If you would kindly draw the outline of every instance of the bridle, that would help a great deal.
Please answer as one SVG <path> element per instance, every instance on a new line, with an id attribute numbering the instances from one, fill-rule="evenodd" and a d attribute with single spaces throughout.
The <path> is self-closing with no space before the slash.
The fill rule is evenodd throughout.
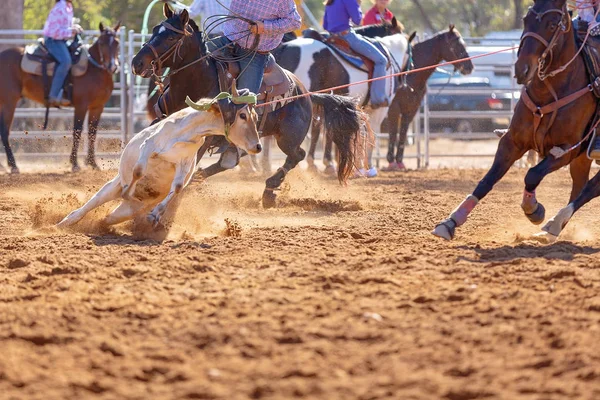
<path id="1" fill-rule="evenodd" d="M 557 28 L 553 34 L 549 42 L 540 35 L 534 32 L 526 32 L 521 36 L 519 48 L 517 55 L 518 56 L 525 39 L 530 37 L 535 39 L 541 43 L 545 48 L 538 60 L 538 78 L 542 81 L 563 71 L 566 66 L 561 67 L 556 70 L 549 72 L 546 71 L 551 65 L 553 58 L 553 49 L 556 45 L 561 35 L 566 34 L 570 31 L 572 26 L 570 22 L 569 15 L 565 7 L 562 9 L 551 9 L 541 12 L 536 11 L 533 7 L 529 7 L 528 14 L 533 14 L 538 22 L 541 23 L 543 18 L 547 15 L 556 13 L 560 15 L 560 21 Z"/>
<path id="2" fill-rule="evenodd" d="M 459 54 L 457 50 L 456 51 L 455 42 L 459 43 L 461 39 L 462 39 L 460 35 L 456 35 L 456 37 L 451 39 L 447 37 L 445 37 L 445 41 L 448 46 L 451 53 L 454 57 L 457 60 L 468 57 L 468 54 Z M 455 70 L 459 70 L 462 73 L 461 67 L 458 66 L 456 66 L 460 64 L 455 65 L 453 63 Z"/>
<path id="3" fill-rule="evenodd" d="M 105 59 L 103 53 L 100 49 L 100 43 L 98 42 L 98 50 L 100 61 L 96 61 L 93 57 L 92 54 L 88 54 L 88 59 L 91 64 L 98 68 L 109 72 L 113 75 L 119 69 L 118 57 L 114 57 L 116 67 L 114 71 L 110 71 L 110 65 L 108 68 L 105 64 Z M 111 31 L 105 31 L 109 37 L 110 41 L 108 45 L 110 50 L 110 46 L 115 39 L 115 34 Z"/>
<path id="4" fill-rule="evenodd" d="M 552 77 L 565 70 L 577 57 L 585 44 L 584 42 L 573 58 L 558 68 L 550 72 L 546 72 L 552 63 L 553 57 L 553 49 L 561 36 L 570 32 L 572 25 L 565 5 L 562 9 L 550 9 L 543 12 L 539 12 L 530 7 L 528 13 L 534 15 L 539 24 L 545 16 L 550 14 L 555 13 L 560 15 L 560 21 L 557 28 L 549 42 L 537 33 L 533 32 L 526 32 L 522 35 L 517 56 L 519 54 L 525 38 L 531 37 L 539 41 L 545 48 L 538 60 L 538 69 L 537 74 L 539 79 L 543 82 L 550 93 L 554 97 L 554 102 L 541 106 L 537 105 L 531 98 L 525 85 L 523 88 L 520 99 L 533 115 L 533 142 L 535 150 L 539 153 L 544 155 L 543 143 L 546 134 L 553 124 L 557 116 L 558 111 L 563 107 L 575 101 L 593 90 L 590 84 L 560 99 L 550 83 L 546 79 Z M 538 145 L 537 133 L 544 116 L 551 114 L 550 120 L 547 127 L 541 136 L 541 145 Z M 576 145 L 571 147 L 567 152 L 576 148 L 588 138 L 593 129 L 592 129 L 585 138 Z"/>
<path id="5" fill-rule="evenodd" d="M 151 61 L 152 75 L 156 84 L 162 94 L 164 91 L 164 86 L 163 82 L 167 77 L 175 74 L 209 57 L 211 53 L 209 53 L 177 69 L 171 69 L 168 74 L 160 75 L 163 63 L 172 56 L 173 58 L 173 63 L 177 61 L 177 57 L 182 60 L 181 49 L 186 39 L 190 38 L 193 34 L 192 28 L 186 23 L 182 29 L 177 28 L 165 21 L 159 25 L 167 29 L 183 36 L 171 46 L 161 55 L 158 52 L 152 44 L 152 38 L 142 46 L 147 46 L 153 54 L 155 58 Z"/>

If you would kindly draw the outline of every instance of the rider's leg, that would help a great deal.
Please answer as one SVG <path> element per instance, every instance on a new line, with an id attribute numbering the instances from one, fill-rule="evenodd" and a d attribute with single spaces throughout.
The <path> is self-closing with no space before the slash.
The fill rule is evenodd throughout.
<path id="1" fill-rule="evenodd" d="M 49 52 L 57 61 L 57 65 L 55 66 L 54 75 L 50 91 L 49 98 L 50 103 L 60 103 L 62 97 L 61 94 L 65 80 L 71 67 L 71 57 L 66 44 L 66 41 L 62 40 L 55 40 L 51 38 L 45 38 L 45 44 Z"/>
<path id="2" fill-rule="evenodd" d="M 238 78 L 237 85 L 238 89 L 244 88 L 249 89 L 252 93 L 257 94 L 262 83 L 265 67 L 267 63 L 273 56 L 269 53 L 264 54 L 257 53 L 239 61 L 241 73 Z"/>
<path id="3" fill-rule="evenodd" d="M 349 44 L 353 50 L 370 59 L 374 62 L 374 78 L 385 76 L 387 60 L 385 56 L 371 43 L 359 35 L 350 30 L 350 32 L 342 36 Z M 378 106 L 387 105 L 388 101 L 385 90 L 385 80 L 372 81 L 370 94 L 372 106 Z"/>

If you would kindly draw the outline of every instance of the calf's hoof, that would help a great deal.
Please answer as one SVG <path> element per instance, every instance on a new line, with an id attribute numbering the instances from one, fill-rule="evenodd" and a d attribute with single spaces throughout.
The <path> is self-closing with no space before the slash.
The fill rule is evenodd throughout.
<path id="1" fill-rule="evenodd" d="M 431 233 L 435 236 L 442 238 L 449 241 L 454 238 L 456 226 L 456 222 L 452 219 L 448 218 L 437 225 Z"/>
<path id="2" fill-rule="evenodd" d="M 263 208 L 267 209 L 274 208 L 276 205 L 276 195 L 272 189 L 270 190 L 266 189 L 263 193 L 262 200 Z"/>
<path id="3" fill-rule="evenodd" d="M 529 214 L 525 214 L 528 219 L 529 219 L 531 223 L 537 225 L 541 224 L 544 221 L 545 217 L 545 210 L 544 206 L 540 203 L 539 204 L 538 202 L 537 207 L 533 213 Z"/>

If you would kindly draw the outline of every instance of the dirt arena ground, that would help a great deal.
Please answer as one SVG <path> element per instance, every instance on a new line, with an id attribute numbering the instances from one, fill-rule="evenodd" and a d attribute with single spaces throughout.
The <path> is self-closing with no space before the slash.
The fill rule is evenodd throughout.
<path id="1" fill-rule="evenodd" d="M 108 209 L 99 210 L 73 232 L 59 232 L 51 226 L 97 190 L 113 173 L 105 172 L 0 175 L 0 399 L 426 399 L 600 399 L 600 200 L 583 209 L 567 228 L 562 241 L 548 247 L 527 239 L 539 229 L 529 224 L 519 208 L 524 170 L 515 168 L 476 209 L 451 244 L 432 237 L 428 231 L 469 193 L 485 171 L 479 170 L 435 170 L 388 174 L 372 180 L 355 180 L 345 189 L 334 182 L 295 171 L 290 177 L 290 190 L 280 196 L 280 208 L 266 211 L 259 207 L 263 179 L 241 179 L 239 173 L 229 172 L 188 189 L 170 238 L 162 243 L 134 240 L 127 225 L 103 233 L 95 224 Z M 547 179 L 537 193 L 551 217 L 565 203 L 568 196 L 568 172 L 564 170 Z"/>

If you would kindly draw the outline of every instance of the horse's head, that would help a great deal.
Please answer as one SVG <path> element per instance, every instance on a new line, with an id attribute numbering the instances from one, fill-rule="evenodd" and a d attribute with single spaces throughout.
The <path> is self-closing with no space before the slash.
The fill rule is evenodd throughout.
<path id="1" fill-rule="evenodd" d="M 99 55 L 99 60 L 96 60 L 102 67 L 111 73 L 115 73 L 118 67 L 119 48 L 120 44 L 119 40 L 117 36 L 121 25 L 120 21 L 114 28 L 107 27 L 106 29 L 102 23 L 99 24 L 100 35 L 96 42 Z"/>
<path id="2" fill-rule="evenodd" d="M 565 34 L 571 30 L 571 21 L 566 6 L 566 0 L 535 0 L 534 5 L 530 8 L 524 18 L 524 29 L 519 48 L 517 60 L 515 64 L 515 76 L 519 84 L 526 84 L 532 80 L 536 73 L 541 74 L 549 67 L 552 62 L 553 49 L 556 48 L 559 54 L 567 38 Z"/>
<path id="3" fill-rule="evenodd" d="M 187 9 L 177 14 L 172 11 L 166 2 L 164 5 L 164 13 L 166 20 L 153 28 L 152 36 L 135 56 L 132 61 L 132 70 L 134 74 L 144 77 L 150 77 L 152 73 L 167 67 L 176 67 L 178 62 L 182 60 L 181 48 L 186 40 L 194 36 L 195 32 L 198 32 L 198 26 L 190 19 Z M 203 45 L 201 49 L 204 54 L 205 50 Z"/>
<path id="4" fill-rule="evenodd" d="M 387 29 L 389 33 L 387 34 L 390 35 L 401 33 L 405 30 L 403 24 L 397 21 L 396 17 L 393 17 L 390 23 L 385 22 L 384 25 Z"/>
<path id="5" fill-rule="evenodd" d="M 451 62 L 470 57 L 466 49 L 466 45 L 460 33 L 452 23 L 447 31 L 437 35 L 437 40 L 439 40 L 438 47 L 441 51 L 440 55 L 443 61 Z M 455 68 L 463 75 L 468 75 L 473 71 L 474 67 L 471 60 L 465 60 L 454 64 Z"/>

